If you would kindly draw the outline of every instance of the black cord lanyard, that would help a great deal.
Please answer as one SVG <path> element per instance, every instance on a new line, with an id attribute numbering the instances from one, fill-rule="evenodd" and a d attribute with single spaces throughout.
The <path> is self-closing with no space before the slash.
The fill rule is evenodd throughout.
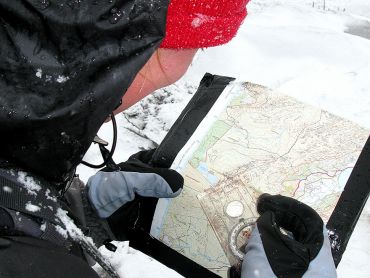
<path id="1" fill-rule="evenodd" d="M 85 161 L 81 161 L 82 164 L 91 168 L 99 169 L 107 165 L 107 163 L 111 160 L 115 150 L 117 141 L 117 126 L 114 114 L 113 112 L 111 115 L 110 113 L 110 117 L 112 121 L 113 129 L 113 138 L 112 147 L 107 156 L 104 155 L 101 148 L 105 148 L 104 147 L 102 143 L 96 142 L 98 143 L 102 153 L 103 159 L 104 160 L 102 164 L 96 165 L 92 164 Z"/>

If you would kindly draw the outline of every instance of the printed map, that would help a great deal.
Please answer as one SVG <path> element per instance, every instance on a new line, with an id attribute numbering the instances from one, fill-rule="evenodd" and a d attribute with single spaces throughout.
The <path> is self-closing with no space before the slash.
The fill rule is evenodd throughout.
<path id="1" fill-rule="evenodd" d="M 237 260 L 228 249 L 228 238 L 231 230 L 240 220 L 258 216 L 255 210 L 255 201 L 261 193 L 280 194 L 293 197 L 313 207 L 322 217 L 324 221 L 328 220 L 369 135 L 369 131 L 348 121 L 261 86 L 248 83 L 234 83 L 227 87 L 218 101 L 178 156 L 172 167 L 182 173 L 185 179 L 185 185 L 182 195 L 172 200 L 163 200 L 157 209 L 154 223 L 152 229 L 152 234 L 173 248 L 200 264 L 224 277 L 228 267 Z M 228 204 L 238 202 L 237 215 L 230 214 Z"/>

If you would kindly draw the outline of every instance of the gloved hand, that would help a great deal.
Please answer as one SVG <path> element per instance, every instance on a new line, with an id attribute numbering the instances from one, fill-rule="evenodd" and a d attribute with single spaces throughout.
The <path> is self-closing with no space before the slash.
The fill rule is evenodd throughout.
<path id="1" fill-rule="evenodd" d="M 145 197 L 170 198 L 178 196 L 182 189 L 184 181 L 182 176 L 174 170 L 165 168 L 158 168 L 149 164 L 155 149 L 148 151 L 142 151 L 132 156 L 125 162 L 118 164 L 121 170 L 112 172 L 100 171 L 90 178 L 87 183 L 88 191 L 88 197 L 91 204 L 101 218 L 107 218 L 124 205 L 134 199 L 136 194 Z"/>
<path id="2" fill-rule="evenodd" d="M 242 266 L 241 278 L 270 277 L 276 277 L 297 278 L 295 277 L 314 278 L 318 277 L 325 278 L 330 278 L 337 277 L 327 232 L 319 215 L 310 207 L 292 198 L 276 195 L 262 194 L 257 203 L 257 210 L 260 215 L 245 250 L 246 252 Z"/>

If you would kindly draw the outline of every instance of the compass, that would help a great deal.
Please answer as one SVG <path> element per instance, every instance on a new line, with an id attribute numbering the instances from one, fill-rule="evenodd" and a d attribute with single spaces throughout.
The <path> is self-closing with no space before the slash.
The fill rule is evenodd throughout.
<path id="1" fill-rule="evenodd" d="M 252 232 L 254 226 L 256 222 L 257 218 L 249 218 L 247 219 L 241 218 L 239 222 L 232 229 L 229 235 L 229 246 L 232 253 L 237 258 L 242 261 L 244 259 L 244 255 L 245 255 L 240 249 L 246 244 L 249 239 Z"/>

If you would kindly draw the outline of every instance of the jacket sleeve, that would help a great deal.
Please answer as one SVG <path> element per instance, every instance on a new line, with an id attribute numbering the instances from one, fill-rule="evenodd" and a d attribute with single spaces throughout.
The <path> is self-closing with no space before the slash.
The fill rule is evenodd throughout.
<path id="1" fill-rule="evenodd" d="M 91 278 L 99 278 L 99 276 L 88 264 L 82 257 L 73 254 L 63 247 L 58 246 L 51 242 L 33 237 L 25 236 L 0 236 L 0 278 L 37 278 L 44 277 L 63 278 L 68 277 Z"/>
<path id="2" fill-rule="evenodd" d="M 232 1 L 228 0 L 171 0 L 168 11 L 167 19 L 166 34 L 165 39 L 160 46 L 163 48 L 174 48 L 178 49 L 185 48 L 201 48 L 215 46 L 227 43 L 235 36 L 240 26 L 247 14 L 246 6 L 249 0 L 236 0 Z"/>

